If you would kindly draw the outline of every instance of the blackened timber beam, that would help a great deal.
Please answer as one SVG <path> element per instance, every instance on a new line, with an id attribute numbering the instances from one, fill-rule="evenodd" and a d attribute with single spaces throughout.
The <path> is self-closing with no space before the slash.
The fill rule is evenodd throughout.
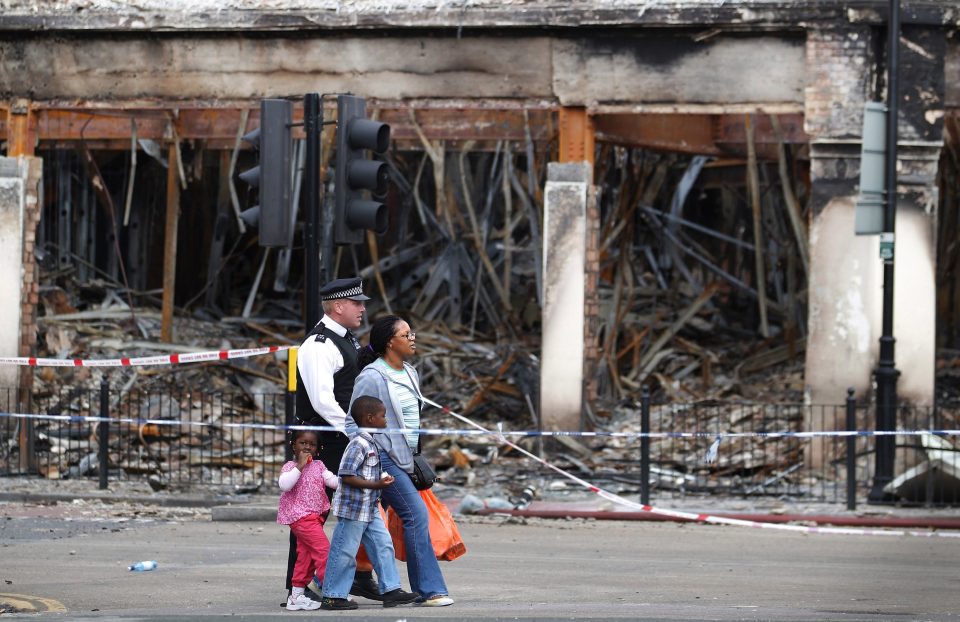
<path id="1" fill-rule="evenodd" d="M 745 154 L 746 134 L 743 115 L 738 113 L 720 114 L 674 113 L 613 113 L 593 115 L 598 141 L 665 151 L 716 156 Z M 803 115 L 799 113 L 777 114 L 781 133 L 775 131 L 768 114 L 755 115 L 754 139 L 759 155 L 765 159 L 776 159 L 775 147 L 781 143 L 803 145 L 810 141 L 803 129 Z"/>
<path id="2" fill-rule="evenodd" d="M 595 115 L 593 119 L 599 141 L 658 150 L 707 155 L 721 155 L 722 153 L 715 141 L 713 115 L 701 114 L 637 114 L 624 113 L 616 114 Z"/>
<path id="3" fill-rule="evenodd" d="M 166 195 L 166 216 L 164 242 L 163 282 L 161 325 L 161 342 L 173 343 L 173 319 L 175 292 L 176 260 L 181 189 L 178 177 L 178 168 L 175 164 L 177 157 L 175 144 L 171 143 L 168 148 L 168 159 Z"/>
<path id="4" fill-rule="evenodd" d="M 188 107 L 176 102 L 147 106 L 135 101 L 132 105 L 69 107 L 35 104 L 31 110 L 37 138 L 41 147 L 60 146 L 70 142 L 82 140 L 92 147 L 125 149 L 129 146 L 131 119 L 136 123 L 138 138 L 164 142 L 172 139 L 173 123 L 180 140 L 204 140 L 208 149 L 232 148 L 242 108 L 249 108 L 250 124 L 259 124 L 259 106 L 250 102 L 230 108 L 216 107 Z M 526 140 L 524 110 L 528 116 L 531 138 L 535 143 L 544 144 L 555 138 L 554 108 L 541 102 L 528 105 L 506 104 L 494 105 L 481 101 L 471 103 L 455 101 L 429 107 L 416 107 L 418 124 L 430 140 L 473 141 L 494 145 L 501 140 L 521 142 Z M 409 105 L 372 102 L 370 109 L 391 126 L 394 142 L 399 149 L 419 147 L 420 141 L 409 119 Z M 0 133 L 7 134 L 14 125 L 8 118 L 12 113 L 0 115 Z M 302 122 L 302 109 L 295 109 L 294 122 Z M 335 118 L 335 109 L 331 108 L 324 116 L 329 119 Z M 302 137 L 302 131 L 296 127 L 295 137 Z M 171 113 L 176 108 L 176 119 Z"/>

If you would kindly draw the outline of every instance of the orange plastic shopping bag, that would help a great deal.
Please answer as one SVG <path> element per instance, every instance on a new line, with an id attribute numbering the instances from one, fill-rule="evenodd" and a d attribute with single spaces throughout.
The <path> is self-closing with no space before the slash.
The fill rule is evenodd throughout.
<path id="1" fill-rule="evenodd" d="M 451 561 L 466 553 L 466 548 L 451 514 L 448 508 L 436 498 L 432 491 L 428 489 L 419 492 L 426 506 L 429 518 L 429 532 L 437 560 Z M 387 526 L 393 540 L 396 558 L 401 561 L 406 561 L 406 554 L 403 536 L 403 526 L 401 518 L 391 507 L 387 513 Z"/>

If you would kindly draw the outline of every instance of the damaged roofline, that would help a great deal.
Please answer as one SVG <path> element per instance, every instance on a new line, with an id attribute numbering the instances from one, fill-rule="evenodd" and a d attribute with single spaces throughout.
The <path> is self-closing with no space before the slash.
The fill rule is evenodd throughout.
<path id="1" fill-rule="evenodd" d="M 390 7 L 388 2 L 367 8 L 356 5 L 306 10 L 298 6 L 268 10 L 231 8 L 226 10 L 205 2 L 192 3 L 191 9 L 128 11 L 91 10 L 88 2 L 75 0 L 59 4 L 59 9 L 39 8 L 29 2 L 7 7 L 0 17 L 0 31 L 204 31 L 339 31 L 436 28 L 455 29 L 625 27 L 672 27 L 709 26 L 727 28 L 761 28 L 800 29 L 816 23 L 884 24 L 887 0 L 853 0 L 842 3 L 814 3 L 798 0 L 747 0 L 705 4 L 697 0 L 675 0 L 671 2 L 650 3 L 637 1 L 631 4 L 609 0 L 598 0 L 585 6 L 557 0 L 524 3 L 523 7 L 496 2 L 478 3 L 469 8 L 427 2 L 417 5 L 408 2 L 403 8 Z M 901 21 L 905 24 L 956 26 L 960 20 L 960 0 L 904 0 Z"/>

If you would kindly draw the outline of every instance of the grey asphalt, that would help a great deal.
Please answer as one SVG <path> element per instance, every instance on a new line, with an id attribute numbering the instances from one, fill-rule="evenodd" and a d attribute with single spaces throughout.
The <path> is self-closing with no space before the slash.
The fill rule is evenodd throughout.
<path id="1" fill-rule="evenodd" d="M 460 527 L 469 552 L 462 558 L 442 565 L 455 605 L 439 609 L 408 607 L 384 609 L 376 602 L 360 599 L 361 609 L 351 612 L 284 612 L 280 608 L 288 529 L 267 521 L 211 521 L 208 516 L 172 521 L 165 518 L 76 517 L 15 502 L 0 502 L 0 605 L 17 601 L 39 610 L 64 608 L 62 613 L 29 614 L 29 618 L 182 620 L 218 616 L 256 620 L 328 617 L 390 620 L 413 619 L 854 620 L 952 620 L 960 617 L 960 539 L 802 534 L 733 527 L 688 524 L 579 520 L 520 519 L 501 516 L 460 517 Z M 127 564 L 144 559 L 158 560 L 158 570 L 144 573 L 127 572 Z"/>

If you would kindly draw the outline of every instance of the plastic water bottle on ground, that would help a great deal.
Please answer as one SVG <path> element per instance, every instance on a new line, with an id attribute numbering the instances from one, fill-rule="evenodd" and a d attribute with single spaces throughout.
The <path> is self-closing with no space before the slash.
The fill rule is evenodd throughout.
<path id="1" fill-rule="evenodd" d="M 467 494 L 462 498 L 459 508 L 459 512 L 463 514 L 473 514 L 484 508 L 484 502 L 478 497 L 471 494 Z"/>
<path id="2" fill-rule="evenodd" d="M 157 561 L 141 561 L 127 567 L 129 571 L 141 572 L 146 571 L 151 571 L 157 568 Z"/>
<path id="3" fill-rule="evenodd" d="M 507 500 L 501 497 L 489 497 L 484 500 L 484 504 L 487 509 L 498 510 L 514 510 L 514 504 Z"/>

